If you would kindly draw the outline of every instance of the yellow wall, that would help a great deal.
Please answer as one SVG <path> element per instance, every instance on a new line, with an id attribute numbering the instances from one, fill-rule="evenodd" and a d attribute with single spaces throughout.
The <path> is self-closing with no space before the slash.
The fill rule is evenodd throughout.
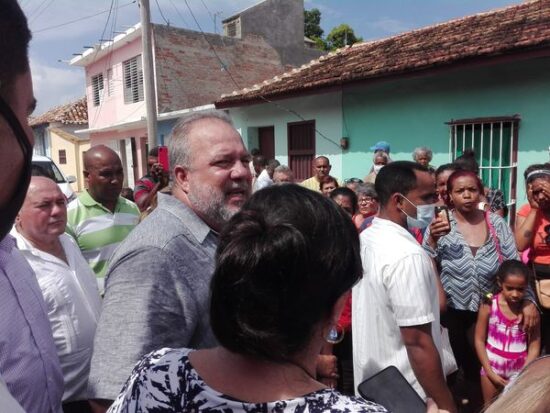
<path id="1" fill-rule="evenodd" d="M 81 192 L 84 188 L 84 182 L 82 170 L 82 153 L 91 147 L 89 141 L 80 141 L 64 138 L 54 131 L 50 129 L 51 155 L 52 159 L 55 163 L 66 176 L 72 175 L 76 177 L 78 180 L 71 185 L 74 191 Z M 60 150 L 65 150 L 66 154 L 66 164 L 60 164 L 59 153 Z"/>

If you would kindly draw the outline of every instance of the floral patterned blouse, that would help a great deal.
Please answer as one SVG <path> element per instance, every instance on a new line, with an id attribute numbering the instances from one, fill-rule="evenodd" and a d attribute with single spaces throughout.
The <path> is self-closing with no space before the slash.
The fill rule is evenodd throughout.
<path id="1" fill-rule="evenodd" d="M 384 407 L 357 397 L 346 396 L 332 389 L 322 389 L 294 399 L 262 403 L 251 403 L 240 401 L 210 388 L 201 378 L 189 362 L 188 355 L 192 350 L 183 348 L 179 349 L 164 348 L 146 355 L 136 366 L 108 413 L 150 412 L 161 413 L 169 412 L 226 413 L 288 413 L 355 412 L 359 413 L 376 412 L 388 412 Z"/>

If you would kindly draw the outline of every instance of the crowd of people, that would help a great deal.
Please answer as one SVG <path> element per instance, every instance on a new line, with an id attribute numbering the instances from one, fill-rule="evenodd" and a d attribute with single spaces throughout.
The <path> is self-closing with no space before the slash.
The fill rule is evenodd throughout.
<path id="1" fill-rule="evenodd" d="M 0 60 L 0 159 L 6 174 L 0 205 L 0 410 L 13 413 L 132 412 L 387 412 L 388 406 L 358 396 L 357 385 L 393 365 L 427 405 L 427 412 L 542 412 L 550 406 L 550 378 L 547 354 L 550 349 L 550 163 L 531 165 L 524 174 L 528 203 L 520 208 L 513 229 L 505 219 L 507 208 L 500 189 L 483 187 L 474 153 L 470 149 L 451 164 L 431 167 L 432 151 L 424 146 L 413 150 L 413 161 L 392 161 L 388 142 L 380 141 L 372 147 L 372 166 L 364 180 L 333 178 L 328 156 L 314 158 L 311 178 L 296 183 L 291 168 L 247 149 L 227 114 L 220 111 L 193 112 L 179 119 L 169 139 L 170 171 L 161 167 L 157 147 L 149 152 L 149 170 L 132 191 L 135 203 L 122 196 L 124 176 L 121 160 L 113 150 L 100 144 L 85 152 L 83 161 L 86 189 L 70 204 L 52 179 L 31 172 L 33 138 L 26 119 L 35 105 L 27 53 L 30 36 L 25 17 L 15 0 L 0 0 L 0 52 L 12 58 Z M 398 399 L 401 388 L 388 384 Z"/>

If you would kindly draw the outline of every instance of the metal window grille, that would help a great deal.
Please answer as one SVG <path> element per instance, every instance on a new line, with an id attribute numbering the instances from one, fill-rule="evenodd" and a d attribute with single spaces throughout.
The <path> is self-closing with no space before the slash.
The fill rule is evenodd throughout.
<path id="1" fill-rule="evenodd" d="M 58 151 L 59 163 L 60 164 L 65 164 L 67 163 L 66 150 L 63 149 Z"/>
<path id="2" fill-rule="evenodd" d="M 108 96 L 112 96 L 114 91 L 113 72 L 113 70 L 112 69 L 108 69 L 107 72 L 107 94 Z"/>
<path id="3" fill-rule="evenodd" d="M 484 118 L 453 120 L 446 123 L 450 126 L 449 149 L 449 155 L 452 162 L 468 148 L 474 149 L 479 167 L 479 175 L 486 187 L 493 189 L 499 189 L 503 192 L 505 201 L 509 209 L 508 217 L 513 222 L 515 214 L 517 175 L 517 153 L 518 131 L 520 118 L 516 115 L 512 117 Z"/>
<path id="4" fill-rule="evenodd" d="M 100 104 L 103 92 L 104 86 L 103 74 L 99 73 L 91 78 L 92 90 L 92 97 L 93 105 L 95 106 L 99 106 Z"/>
<path id="5" fill-rule="evenodd" d="M 124 81 L 124 100 L 126 104 L 135 103 L 144 100 L 143 77 L 142 62 L 141 55 L 140 55 L 128 60 L 123 63 Z"/>

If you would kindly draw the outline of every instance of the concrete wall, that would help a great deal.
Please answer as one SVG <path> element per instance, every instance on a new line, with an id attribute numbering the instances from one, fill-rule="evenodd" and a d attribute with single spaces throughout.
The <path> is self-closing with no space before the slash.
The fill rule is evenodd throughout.
<path id="1" fill-rule="evenodd" d="M 301 120 L 291 113 L 279 107 L 283 107 L 297 112 L 306 120 L 315 120 L 316 130 L 321 133 L 316 133 L 316 154 L 328 156 L 332 166 L 331 174 L 339 178 L 346 178 L 350 176 L 343 174 L 342 150 L 339 146 L 342 130 L 342 115 L 340 107 L 341 96 L 339 92 L 278 101 L 279 106 L 269 103 L 230 109 L 229 111 L 236 127 L 242 135 L 244 143 L 250 149 L 258 146 L 257 127 L 274 126 L 275 142 L 275 157 L 283 164 L 288 165 L 288 146 L 287 123 L 296 122 Z"/>
<path id="2" fill-rule="evenodd" d="M 344 132 L 350 139 L 350 147 L 343 160 L 343 175 L 363 177 L 371 163 L 372 155 L 369 147 L 379 140 L 385 140 L 391 143 L 391 155 L 394 160 L 411 159 L 411 153 L 415 147 L 425 145 L 431 147 L 434 153 L 432 164 L 436 166 L 449 161 L 449 126 L 444 123 L 452 119 L 520 115 L 518 146 L 518 205 L 522 205 L 526 200 L 522 176 L 525 168 L 532 163 L 549 161 L 548 148 L 550 144 L 550 77 L 550 58 L 529 61 L 511 62 L 503 65 L 455 70 L 442 74 L 410 79 L 382 82 L 361 87 L 357 86 L 345 88 L 343 102 Z"/>
<path id="3" fill-rule="evenodd" d="M 90 148 L 90 144 L 89 141 L 85 141 L 69 140 L 59 135 L 54 131 L 50 131 L 51 149 L 52 159 L 63 173 L 66 176 L 72 176 L 76 177 L 77 181 L 71 184 L 73 191 L 80 192 L 85 188 L 84 183 L 82 159 L 83 161 L 83 152 Z M 59 151 L 61 150 L 65 150 L 66 156 L 66 164 L 60 164 Z"/>
<path id="4" fill-rule="evenodd" d="M 266 0 L 240 13 L 240 25 L 241 37 L 244 38 L 248 35 L 253 34 L 261 35 L 271 45 L 277 50 L 284 65 L 300 66 L 310 60 L 321 56 L 324 52 L 305 48 L 304 43 L 304 0 Z"/>
<path id="5" fill-rule="evenodd" d="M 123 72 L 123 62 L 136 56 L 141 54 L 141 38 L 139 37 L 108 55 L 91 64 L 86 67 L 86 92 L 88 107 L 89 128 L 100 128 L 127 121 L 140 119 L 146 112 L 144 101 L 128 104 L 124 103 Z M 100 105 L 94 107 L 91 78 L 99 73 L 103 73 L 104 85 L 103 94 Z M 112 69 L 113 77 L 113 93 L 108 95 L 107 73 L 108 69 Z"/>

